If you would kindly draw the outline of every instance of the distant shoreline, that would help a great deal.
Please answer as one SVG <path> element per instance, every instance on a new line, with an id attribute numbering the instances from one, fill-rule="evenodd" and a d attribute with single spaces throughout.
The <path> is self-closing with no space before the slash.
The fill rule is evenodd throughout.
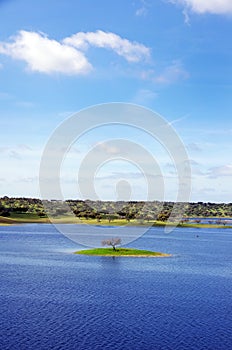
<path id="1" fill-rule="evenodd" d="M 9 224 L 46 223 L 50 223 L 49 216 L 52 218 L 52 223 L 69 224 L 83 224 L 105 226 L 142 226 L 146 227 L 155 226 L 168 226 L 190 228 L 232 228 L 232 203 L 209 203 L 199 202 L 195 203 L 183 202 L 163 202 L 155 200 L 151 201 L 104 201 L 87 199 L 83 200 L 78 199 L 74 200 L 69 199 L 65 200 L 42 200 L 34 198 L 18 198 L 3 196 L 0 200 L 0 224 L 9 225 Z M 169 218 L 174 221 L 168 222 Z M 179 220 L 180 217 L 180 222 L 174 222 Z"/>
<path id="2" fill-rule="evenodd" d="M 65 216 L 55 219 L 51 222 L 48 218 L 30 218 L 25 216 L 22 218 L 16 218 L 0 217 L 0 226 L 16 225 L 23 224 L 34 224 L 32 223 L 41 224 L 53 224 L 51 223 L 60 224 L 71 224 L 103 226 L 127 226 L 134 227 L 138 226 L 151 227 L 166 227 L 164 226 L 172 227 L 195 228 L 216 228 L 231 229 L 232 225 L 217 224 L 201 223 L 182 223 L 155 221 L 145 222 L 140 222 L 137 220 L 132 220 L 129 222 L 124 219 L 116 219 L 110 222 L 107 220 L 101 220 L 100 222 L 95 219 L 80 219 L 73 217 L 69 217 Z M 206 217 L 201 219 L 207 219 Z"/>

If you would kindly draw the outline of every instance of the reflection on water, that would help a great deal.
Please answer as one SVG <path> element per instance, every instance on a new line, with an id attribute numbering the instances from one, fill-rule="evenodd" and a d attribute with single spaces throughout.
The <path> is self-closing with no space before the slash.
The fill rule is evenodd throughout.
<path id="1" fill-rule="evenodd" d="M 138 248 L 149 249 L 171 253 L 172 258 L 129 258 L 91 257 L 71 254 L 76 250 L 81 248 L 57 232 L 52 225 L 23 225 L 8 227 L 0 227 L 0 277 L 0 349 L 79 349 L 83 350 L 94 349 L 140 349 L 171 350 L 202 349 L 227 350 L 231 348 L 232 340 L 231 326 L 232 322 L 231 294 L 232 280 L 232 229 L 192 229 L 177 228 L 171 235 L 163 233 L 163 228 L 152 228 L 142 237 L 129 245 Z"/>

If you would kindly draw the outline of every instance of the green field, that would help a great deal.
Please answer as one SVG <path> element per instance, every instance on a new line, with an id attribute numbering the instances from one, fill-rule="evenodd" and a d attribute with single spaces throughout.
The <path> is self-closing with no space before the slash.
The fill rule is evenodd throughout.
<path id="1" fill-rule="evenodd" d="M 123 257 L 166 257 L 171 256 L 168 254 L 163 254 L 165 253 L 151 251 L 145 250 L 126 248 L 118 248 L 114 250 L 115 249 L 109 248 L 95 248 L 93 249 L 81 250 L 74 253 L 77 254 L 83 255 L 100 256 Z"/>

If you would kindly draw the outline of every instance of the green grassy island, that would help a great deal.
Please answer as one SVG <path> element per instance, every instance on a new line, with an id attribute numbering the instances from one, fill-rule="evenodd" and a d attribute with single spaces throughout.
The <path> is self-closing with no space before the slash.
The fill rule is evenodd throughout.
<path id="1" fill-rule="evenodd" d="M 129 248 L 118 248 L 114 250 L 115 249 L 109 248 L 95 248 L 93 249 L 81 250 L 74 253 L 77 254 L 93 256 L 102 256 L 121 257 L 169 257 L 172 255 L 159 252 Z"/>

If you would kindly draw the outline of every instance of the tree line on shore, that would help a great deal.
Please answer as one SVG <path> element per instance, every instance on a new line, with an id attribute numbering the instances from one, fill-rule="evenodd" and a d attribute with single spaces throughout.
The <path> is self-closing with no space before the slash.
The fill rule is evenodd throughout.
<path id="1" fill-rule="evenodd" d="M 128 221 L 136 219 L 143 221 L 167 221 L 172 212 L 172 217 L 178 217 L 180 211 L 184 221 L 190 218 L 211 217 L 223 218 L 232 217 L 232 203 L 206 203 L 202 202 L 192 203 L 182 203 L 151 201 L 147 202 L 141 201 L 130 201 L 126 202 L 120 201 L 104 201 L 82 200 L 67 200 L 64 202 L 55 200 L 47 201 L 42 201 L 36 198 L 17 198 L 4 196 L 0 200 L 0 216 L 9 217 L 13 217 L 18 214 L 22 214 L 26 216 L 33 215 L 41 218 L 46 217 L 48 212 L 54 217 L 68 216 L 71 212 L 77 217 L 81 219 L 95 219 L 100 222 L 101 220 L 106 219 L 110 222 L 116 219 L 124 219 Z M 45 211 L 44 204 L 46 208 Z"/>

